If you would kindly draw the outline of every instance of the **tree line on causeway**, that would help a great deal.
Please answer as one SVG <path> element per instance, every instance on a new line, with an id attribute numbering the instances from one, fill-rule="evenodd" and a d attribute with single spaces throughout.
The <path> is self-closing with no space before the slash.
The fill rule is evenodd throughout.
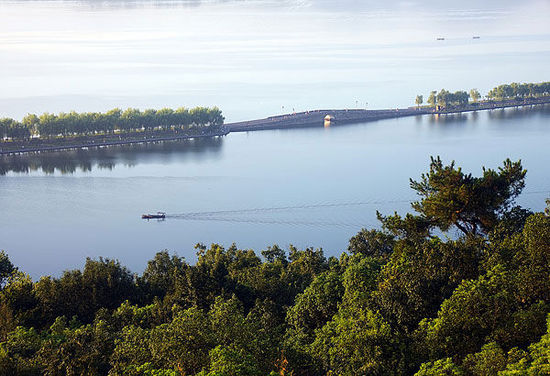
<path id="1" fill-rule="evenodd" d="M 161 130 L 196 131 L 202 129 L 215 130 L 223 124 L 224 118 L 221 111 L 217 108 L 197 107 L 191 109 L 183 108 L 174 109 L 164 108 L 158 110 L 150 109 L 142 111 L 138 109 L 130 108 L 123 110 L 117 108 L 104 113 L 98 112 L 79 113 L 74 112 L 54 114 L 46 113 L 41 115 L 29 114 L 20 121 L 9 118 L 0 118 L 0 139 L 25 140 L 32 136 L 41 138 L 87 136 L 101 134 L 126 133 Z"/>
<path id="2" fill-rule="evenodd" d="M 550 200 L 546 212 L 532 212 L 514 203 L 524 187 L 526 173 L 520 162 L 505 161 L 498 169 L 484 168 L 481 176 L 474 176 L 451 163 L 447 165 L 434 157 L 427 172 L 409 183 L 420 199 L 413 203 L 414 214 L 379 216 L 381 229 L 363 229 L 350 239 L 348 249 L 338 257 L 325 257 L 322 250 L 270 247 L 258 253 L 233 247 L 196 245 L 198 259 L 194 265 L 165 251 L 157 254 L 139 276 L 111 259 L 86 260 L 83 270 L 68 270 L 59 277 L 43 277 L 36 282 L 13 265 L 5 253 L 0 253 L 0 375 L 137 375 L 160 376 L 193 375 L 209 376 L 264 375 L 485 375 L 550 375 Z"/>
<path id="3" fill-rule="evenodd" d="M 489 101 L 498 101 L 524 99 L 550 96 L 550 82 L 542 82 L 540 83 L 513 83 L 500 85 L 492 89 L 487 93 L 486 98 Z M 481 99 L 481 95 L 477 89 L 471 89 L 469 93 L 462 91 L 450 92 L 445 89 L 438 91 L 431 91 L 427 99 L 427 104 L 433 107 L 437 105 L 441 107 L 457 106 L 458 107 L 468 105 L 470 98 L 475 104 Z M 417 95 L 415 101 L 416 106 L 420 106 L 424 103 L 424 99 L 423 95 Z"/>

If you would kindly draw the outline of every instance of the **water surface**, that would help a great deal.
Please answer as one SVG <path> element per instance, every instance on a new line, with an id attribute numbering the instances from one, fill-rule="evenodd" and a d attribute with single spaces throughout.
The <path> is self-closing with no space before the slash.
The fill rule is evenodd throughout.
<path id="1" fill-rule="evenodd" d="M 433 1 L 277 0 L 235 1 L 154 1 L 94 0 L 40 1 L 2 0 L 0 6 L 0 116 L 23 117 L 27 112 L 102 111 L 116 107 L 154 108 L 204 105 L 221 107 L 228 121 L 244 120 L 285 112 L 322 108 L 381 108 L 413 105 L 416 95 L 443 88 L 454 90 L 477 88 L 483 93 L 496 85 L 513 81 L 536 82 L 547 80 L 550 60 L 550 2 L 545 0 Z"/>
<path id="2" fill-rule="evenodd" d="M 410 210 L 409 202 L 416 198 L 408 186 L 410 177 L 417 179 L 428 169 L 429 155 L 440 155 L 446 163 L 452 161 L 479 176 L 482 165 L 496 169 L 505 158 L 521 159 L 528 170 L 525 192 L 518 202 L 537 211 L 544 207 L 544 199 L 550 196 L 550 183 L 547 172 L 550 106 L 532 109 L 513 109 L 436 117 L 429 116 L 394 119 L 355 125 L 229 134 L 223 138 L 137 146 L 117 147 L 65 153 L 50 153 L 0 159 L 0 208 L 0 248 L 8 251 L 13 262 L 35 277 L 48 273 L 59 274 L 63 269 L 82 266 L 86 256 L 104 256 L 117 258 L 133 270 L 140 271 L 156 251 L 167 249 L 193 261 L 195 256 L 194 244 L 218 242 L 227 246 L 235 241 L 239 247 L 260 250 L 271 244 L 322 247 L 328 255 L 337 255 L 346 249 L 348 239 L 363 227 L 377 227 L 376 210 L 389 215 L 395 210 L 403 213 Z M 158 210 L 185 218 L 169 218 L 163 222 L 141 220 L 140 214 Z"/>

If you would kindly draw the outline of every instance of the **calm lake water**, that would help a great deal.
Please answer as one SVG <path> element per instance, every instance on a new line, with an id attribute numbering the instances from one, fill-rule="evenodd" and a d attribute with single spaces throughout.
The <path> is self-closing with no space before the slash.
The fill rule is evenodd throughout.
<path id="1" fill-rule="evenodd" d="M 510 81 L 537 82 L 546 80 L 550 58 L 549 1 L 467 1 L 443 3 L 439 1 L 191 1 L 6 1 L 0 3 L 0 116 L 21 117 L 29 112 L 102 111 L 115 107 L 139 107 L 220 106 L 229 122 L 286 112 L 320 108 L 379 108 L 411 105 L 416 95 L 444 87 L 450 90 L 477 88 L 483 93 L 495 85 Z M 440 155 L 446 162 L 455 159 L 457 164 L 478 175 L 482 165 L 497 168 L 506 157 L 521 159 L 528 171 L 526 189 L 519 202 L 539 211 L 550 192 L 548 173 L 549 106 L 535 109 L 497 111 L 457 116 L 408 118 L 347 126 L 232 134 L 218 139 L 5 158 L 0 159 L 0 249 L 6 249 L 14 263 L 34 277 L 84 265 L 85 256 L 116 258 L 135 271 L 141 271 L 157 250 L 167 249 L 194 261 L 194 243 L 219 243 L 260 250 L 272 244 L 321 247 L 330 255 L 338 255 L 361 227 L 376 227 L 375 210 L 406 212 L 414 195 L 408 187 L 410 177 L 417 178 L 428 168 L 430 155 Z M 171 216 L 164 222 L 140 220 L 141 213 L 163 210 Z"/>
<path id="2" fill-rule="evenodd" d="M 106 256 L 118 259 L 133 270 L 140 271 L 156 251 L 167 249 L 194 261 L 193 244 L 218 242 L 227 246 L 235 241 L 239 247 L 260 250 L 272 244 L 321 247 L 330 255 L 337 255 L 347 247 L 347 240 L 362 227 L 377 227 L 375 210 L 388 214 L 396 210 L 403 213 L 409 210 L 409 201 L 415 198 L 408 186 L 410 177 L 417 178 L 428 169 L 429 155 L 439 155 L 448 163 L 452 158 L 461 166 L 479 176 L 482 164 L 496 169 L 506 157 L 521 159 L 528 170 L 526 190 L 518 202 L 537 211 L 544 207 L 544 199 L 550 196 L 550 180 L 547 172 L 550 106 L 529 110 L 508 110 L 435 118 L 429 116 L 390 120 L 354 125 L 230 134 L 219 139 L 114 148 L 1 159 L 0 194 L 0 230 L 1 248 L 6 249 L 15 263 L 35 277 L 44 273 L 60 273 L 63 269 L 82 266 L 86 256 Z M 165 210 L 170 217 L 163 222 L 141 220 L 140 214 Z"/>

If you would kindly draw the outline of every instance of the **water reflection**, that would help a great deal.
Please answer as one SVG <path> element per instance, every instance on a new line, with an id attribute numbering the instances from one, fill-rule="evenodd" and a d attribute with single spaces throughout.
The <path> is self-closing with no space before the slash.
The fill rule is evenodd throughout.
<path id="1" fill-rule="evenodd" d="M 211 138 L 189 140 L 169 141 L 157 143 L 128 145 L 63 152 L 56 152 L 0 157 L 0 175 L 5 175 L 10 172 L 26 174 L 37 171 L 46 174 L 60 173 L 64 175 L 79 172 L 90 172 L 95 169 L 102 170 L 111 170 L 118 164 L 130 167 L 145 161 L 163 163 L 176 156 L 180 160 L 189 157 L 201 157 L 219 154 L 223 145 L 223 137 Z"/>
<path id="2" fill-rule="evenodd" d="M 541 105 L 531 106 L 519 107 L 504 109 L 493 110 L 488 112 L 489 119 L 494 120 L 516 119 L 523 118 L 527 115 L 528 116 L 534 114 L 539 114 L 543 116 L 547 116 L 550 115 L 550 105 Z"/>
<path id="3" fill-rule="evenodd" d="M 474 123 L 478 121 L 481 113 L 486 113 L 488 121 L 499 121 L 506 120 L 523 119 L 535 116 L 550 116 L 550 107 L 549 103 L 544 105 L 539 105 L 501 109 L 481 111 L 454 114 L 440 115 L 430 115 L 426 116 L 428 124 L 449 125 L 462 124 L 468 122 Z M 417 122 L 421 122 L 424 117 L 417 117 Z"/>
<path id="4" fill-rule="evenodd" d="M 142 145 L 131 145 L 65 152 L 47 153 L 0 157 L 0 176 L 11 172 L 25 174 L 36 172 L 47 174 L 59 173 L 64 175 L 79 172 L 90 172 L 94 170 L 111 170 L 117 165 L 132 167 L 140 163 L 153 162 L 168 164 L 175 158 L 182 160 L 192 157 L 202 159 L 208 156 L 219 156 L 223 146 L 224 138 L 212 138 L 208 139 L 184 140 Z M 439 130 L 469 132 L 463 129 L 466 124 L 471 125 L 489 122 L 501 123 L 505 120 L 519 120 L 524 121 L 534 117 L 550 118 L 550 105 L 536 105 L 538 106 L 502 109 L 458 114 L 415 116 L 413 121 L 418 125 L 427 124 L 429 129 L 417 128 L 417 132 L 430 132 L 435 129 Z M 336 132 L 353 127 L 365 126 L 365 124 L 341 124 L 327 128 L 327 131 Z M 276 131 L 279 132 L 296 132 L 295 128 Z"/>
<path id="5" fill-rule="evenodd" d="M 454 124 L 458 124 L 467 122 L 470 118 L 470 114 L 459 113 L 461 114 L 436 115 L 429 115 L 427 120 L 429 124 L 447 125 Z"/>

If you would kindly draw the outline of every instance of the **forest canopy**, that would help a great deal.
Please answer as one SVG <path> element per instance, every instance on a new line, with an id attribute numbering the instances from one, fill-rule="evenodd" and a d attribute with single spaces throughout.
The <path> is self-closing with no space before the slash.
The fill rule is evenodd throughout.
<path id="1" fill-rule="evenodd" d="M 58 277 L 45 276 L 36 282 L 12 264 L 5 252 L 0 253 L 0 375 L 369 375 L 550 375 L 550 200 L 546 212 L 532 212 L 515 204 L 515 199 L 522 191 L 526 174 L 520 161 L 506 160 L 499 169 L 485 169 L 478 177 L 433 157 L 428 172 L 410 184 L 420 197 L 413 205 L 413 214 L 381 216 L 381 229 L 363 229 L 350 239 L 348 250 L 337 257 L 326 257 L 321 249 L 282 249 L 275 245 L 259 252 L 231 247 L 196 245 L 197 263 L 191 264 L 167 251 L 157 253 L 141 274 L 133 273 L 113 259 L 87 259 L 83 270 L 68 270 Z"/>

